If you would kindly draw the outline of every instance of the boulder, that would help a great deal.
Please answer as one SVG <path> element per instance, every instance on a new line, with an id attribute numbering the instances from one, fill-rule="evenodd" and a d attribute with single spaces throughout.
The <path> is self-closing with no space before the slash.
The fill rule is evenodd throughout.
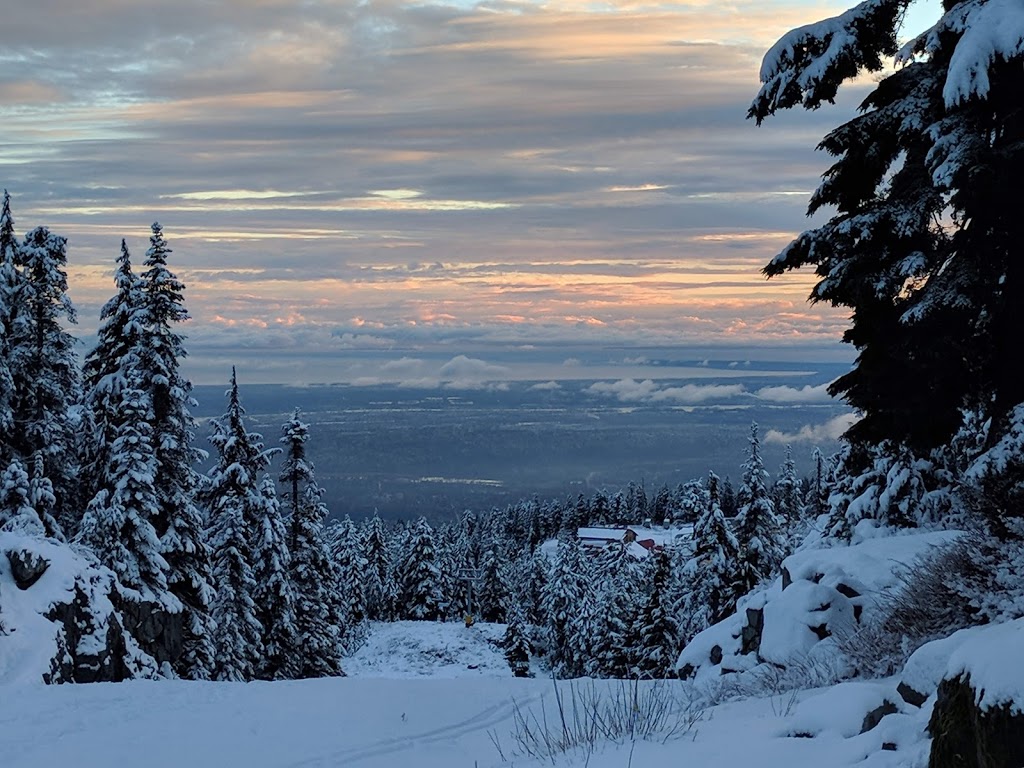
<path id="1" fill-rule="evenodd" d="M 861 729 L 862 734 L 874 729 L 881 721 L 884 717 L 891 714 L 895 714 L 899 711 L 896 705 L 892 702 L 886 699 L 877 707 L 868 712 L 865 716 Z"/>
<path id="2" fill-rule="evenodd" d="M 711 650 L 709 657 L 711 664 L 716 665 L 721 665 L 723 658 L 723 648 L 719 645 L 714 645 Z"/>
<path id="3" fill-rule="evenodd" d="M 8 550 L 6 554 L 11 568 L 12 576 L 17 587 L 24 591 L 33 586 L 42 576 L 50 566 L 50 561 L 38 554 L 27 550 Z"/>
<path id="4" fill-rule="evenodd" d="M 969 674 L 961 677 L 943 680 L 938 687 L 936 702 L 928 727 L 933 739 L 928 768 L 1004 768 L 1024 766 L 1024 714 L 1010 703 L 984 708 L 979 703 L 980 697 L 972 685 Z"/>
<path id="5" fill-rule="evenodd" d="M 904 701 L 914 707 L 922 707 L 929 695 L 917 691 L 905 682 L 901 681 L 897 687 L 897 692 Z"/>

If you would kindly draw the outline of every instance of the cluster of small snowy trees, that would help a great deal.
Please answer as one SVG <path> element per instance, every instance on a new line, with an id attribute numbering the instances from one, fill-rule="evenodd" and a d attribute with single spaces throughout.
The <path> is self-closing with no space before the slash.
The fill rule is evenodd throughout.
<path id="1" fill-rule="evenodd" d="M 285 428 L 286 462 L 282 480 L 290 515 L 284 515 L 276 485 L 267 473 L 272 452 L 264 450 L 260 437 L 245 430 L 234 376 L 226 415 L 217 421 L 213 439 L 220 460 L 208 478 L 195 470 L 202 453 L 194 444 L 191 385 L 179 370 L 186 352 L 175 326 L 187 319 L 182 284 L 168 268 L 169 249 L 159 224 L 154 224 L 142 272 L 136 274 L 123 241 L 115 275 L 116 295 L 102 308 L 97 343 L 79 367 L 67 324 L 76 320 L 67 292 L 65 239 L 40 226 L 17 240 L 8 195 L 4 193 L 0 224 L 0 529 L 69 542 L 112 572 L 125 617 L 148 617 L 179 637 L 136 637 L 143 651 L 164 662 L 159 674 L 199 679 L 242 680 L 341 674 L 340 659 L 350 626 L 336 587 L 337 573 L 324 537 L 325 508 L 302 448 L 307 429 L 296 417 Z"/>
<path id="2" fill-rule="evenodd" d="M 515 674 L 527 674 L 531 656 L 559 677 L 663 677 L 671 675 L 679 651 L 695 633 L 731 614 L 739 597 L 776 574 L 792 543 L 804 537 L 817 511 L 829 465 L 815 453 L 820 483 L 799 479 L 789 454 L 772 486 L 763 467 L 756 424 L 752 426 L 735 516 L 726 517 L 721 501 L 722 482 L 713 473 L 668 492 L 672 513 L 665 518 L 679 537 L 677 544 L 641 557 L 647 550 L 621 541 L 604 548 L 581 545 L 579 527 L 616 524 L 615 506 L 604 492 L 562 501 L 529 501 L 486 512 L 465 512 L 459 521 L 432 526 L 424 519 L 386 524 L 376 515 L 357 526 L 347 519 L 332 526 L 330 540 L 347 603 L 362 616 L 375 620 L 461 620 L 468 615 L 480 621 L 506 623 L 505 652 Z M 660 491 L 651 498 L 636 484 L 611 498 L 631 498 L 640 509 L 653 509 Z"/>

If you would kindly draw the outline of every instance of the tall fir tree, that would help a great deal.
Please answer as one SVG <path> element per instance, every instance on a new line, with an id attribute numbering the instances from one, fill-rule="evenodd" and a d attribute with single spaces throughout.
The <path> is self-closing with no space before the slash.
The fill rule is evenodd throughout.
<path id="1" fill-rule="evenodd" d="M 116 294 L 102 307 L 96 345 L 87 355 L 83 364 L 83 408 L 88 427 L 81 451 L 83 455 L 81 479 L 86 498 L 90 500 L 101 489 L 110 485 L 105 475 L 116 434 L 123 421 L 121 402 L 123 390 L 127 387 L 129 356 L 141 339 L 140 328 L 136 325 L 140 319 L 143 297 L 141 280 L 133 273 L 130 254 L 123 239 L 115 275 Z M 136 355 L 134 368 L 138 368 L 140 356 Z M 147 414 L 147 422 L 151 424 L 153 418 Z"/>
<path id="2" fill-rule="evenodd" d="M 773 489 L 775 511 L 785 531 L 793 531 L 799 528 L 801 514 L 799 488 L 799 480 L 797 475 L 795 463 L 793 459 L 791 446 L 787 445 L 785 449 L 785 457 L 778 474 Z"/>
<path id="3" fill-rule="evenodd" d="M 389 566 L 390 560 L 388 538 L 383 522 L 375 511 L 364 527 L 362 552 L 366 561 L 363 588 L 367 616 L 370 620 L 385 621 L 392 617 L 395 590 Z"/>
<path id="4" fill-rule="evenodd" d="M 184 285 L 168 268 L 167 259 L 170 252 L 159 224 L 154 222 L 140 280 L 142 295 L 139 311 L 133 316 L 132 327 L 139 335 L 141 387 L 149 398 L 151 409 L 152 439 L 156 455 L 155 483 L 158 511 L 153 523 L 161 542 L 161 552 L 168 565 L 168 588 L 183 604 L 184 637 L 183 652 L 175 666 L 179 676 L 206 680 L 213 672 L 212 567 L 202 514 L 195 503 L 199 477 L 196 466 L 204 454 L 193 445 L 195 424 L 190 408 L 194 405 L 191 382 L 180 372 L 181 361 L 187 356 L 183 337 L 173 330 L 176 325 L 189 319 L 184 303 Z"/>
<path id="5" fill-rule="evenodd" d="M 587 661 L 588 642 L 584 634 L 592 628 L 588 626 L 591 603 L 589 565 L 582 551 L 577 537 L 573 535 L 560 542 L 558 552 L 542 595 L 542 608 L 549 663 L 553 673 L 560 677 L 578 677 L 584 673 Z"/>
<path id="6" fill-rule="evenodd" d="M 804 501 L 806 513 L 815 518 L 828 511 L 828 497 L 829 493 L 828 482 L 828 468 L 825 460 L 819 448 L 815 447 L 812 454 L 813 467 L 810 486 L 808 494 Z"/>
<path id="7" fill-rule="evenodd" d="M 738 511 L 738 502 L 733 484 L 729 476 L 727 474 L 721 484 L 720 504 L 723 514 L 728 518 L 735 517 Z"/>
<path id="8" fill-rule="evenodd" d="M 264 649 L 263 643 L 264 628 L 256 615 L 266 607 L 256 605 L 257 585 L 255 575 L 254 533 L 261 530 L 265 502 L 261 489 L 261 477 L 269 465 L 272 453 L 264 448 L 261 436 L 246 430 L 235 370 L 232 371 L 227 410 L 222 417 L 211 422 L 212 432 L 210 439 L 217 452 L 217 459 L 201 496 L 209 512 L 216 596 L 212 608 L 212 615 L 217 627 L 214 677 L 219 680 L 252 680 L 260 670 Z"/>
<path id="9" fill-rule="evenodd" d="M 5 189 L 0 210 L 0 464 L 6 466 L 14 457 L 15 444 L 14 433 L 14 416 L 15 382 L 11 368 L 12 334 L 21 292 L 21 276 L 16 266 L 18 242 L 15 234 L 9 193 Z"/>
<path id="10" fill-rule="evenodd" d="M 810 201 L 810 211 L 832 205 L 835 214 L 823 225 L 802 234 L 764 269 L 769 276 L 810 265 L 820 278 L 810 298 L 852 309 L 852 326 L 843 338 L 859 351 L 855 367 L 829 387 L 863 415 L 847 432 L 850 439 L 876 446 L 886 440 L 908 446 L 918 455 L 948 442 L 962 423 L 965 406 L 991 420 L 990 447 L 1008 431 L 1012 409 L 1024 400 L 1024 380 L 1017 369 L 1019 330 L 1024 323 L 1024 265 L 1018 255 L 1024 235 L 1020 179 L 1024 170 L 1024 124 L 1019 97 L 1024 81 L 1019 10 L 1015 3 L 951 0 L 936 6 L 937 23 L 901 48 L 897 38 L 909 0 L 867 0 L 837 17 L 801 27 L 785 35 L 766 55 L 761 71 L 762 86 L 749 111 L 758 122 L 780 110 L 800 105 L 810 109 L 833 100 L 842 83 L 864 73 L 882 72 L 894 57 L 901 66 L 880 78 L 854 118 L 827 135 L 820 146 L 837 158 Z"/>
<path id="11" fill-rule="evenodd" d="M 764 469 L 756 421 L 751 426 L 748 459 L 743 466 L 743 483 L 738 495 L 740 506 L 737 516 L 736 525 L 737 538 L 740 545 L 739 568 L 741 582 L 747 592 L 762 580 L 773 577 L 779 568 L 786 553 L 787 544 L 770 495 L 767 486 L 768 473 Z"/>
<path id="12" fill-rule="evenodd" d="M 644 593 L 644 576 L 642 567 L 625 545 L 616 544 L 603 553 L 597 564 L 597 581 L 603 586 L 601 598 L 601 613 L 591 645 L 593 660 L 591 668 L 595 676 L 610 677 L 624 679 L 633 676 L 637 660 L 637 651 L 639 643 L 639 622 L 640 601 Z"/>
<path id="13" fill-rule="evenodd" d="M 504 566 L 507 560 L 501 551 L 497 541 L 492 541 L 485 551 L 482 558 L 476 609 L 481 621 L 502 624 L 505 620 L 505 608 L 510 598 L 509 571 Z"/>
<path id="14" fill-rule="evenodd" d="M 29 233 L 15 253 L 15 266 L 20 270 L 21 279 L 9 336 L 9 361 L 14 387 L 14 451 L 25 458 L 33 457 L 33 478 L 45 478 L 52 485 L 54 496 L 54 515 L 61 528 L 47 531 L 48 535 L 61 537 L 76 530 L 82 503 L 77 480 L 76 451 L 78 426 L 75 407 L 80 397 L 80 375 L 74 349 L 75 341 L 62 323 L 76 323 L 76 312 L 67 294 L 66 239 L 52 233 L 46 227 L 38 227 Z"/>
<path id="15" fill-rule="evenodd" d="M 508 606 L 508 623 L 502 642 L 505 657 L 515 677 L 524 678 L 530 676 L 530 644 L 525 622 L 520 607 L 513 603 Z"/>
<path id="16" fill-rule="evenodd" d="M 284 456 L 278 481 L 284 486 L 283 498 L 291 525 L 289 545 L 293 551 L 296 547 L 297 526 L 300 520 L 299 509 L 303 501 L 305 487 L 314 479 L 314 467 L 306 458 L 306 444 L 309 438 L 309 427 L 300 418 L 300 411 L 296 407 L 291 417 L 282 427 L 282 436 L 280 441 L 284 447 Z"/>
<path id="17" fill-rule="evenodd" d="M 670 576 L 670 556 L 665 550 L 657 550 L 652 553 L 648 567 L 650 574 L 650 594 L 638 617 L 639 628 L 635 670 L 638 678 L 661 678 L 670 677 L 679 652 L 678 641 L 678 628 L 665 603 L 665 599 Z"/>
<path id="18" fill-rule="evenodd" d="M 322 499 L 323 490 L 316 484 L 313 465 L 306 459 L 305 444 L 308 439 L 308 426 L 301 421 L 297 410 L 283 427 L 280 441 L 284 446 L 284 468 L 279 479 L 284 485 L 286 505 L 290 510 L 289 528 L 291 557 L 291 580 L 295 594 L 295 609 L 299 648 L 299 677 L 306 678 L 344 675 L 341 662 L 342 641 L 347 631 L 343 625 L 344 617 L 338 592 L 338 574 L 332 563 L 324 528 L 328 510 Z"/>
<path id="19" fill-rule="evenodd" d="M 719 479 L 712 471 L 708 478 L 708 505 L 693 528 L 693 556 L 685 566 L 693 572 L 688 580 L 691 587 L 682 612 L 687 618 L 691 633 L 695 633 L 722 620 L 734 612 L 738 596 L 736 579 L 739 545 L 735 536 L 729 528 L 719 502 Z M 684 637 L 682 641 L 688 641 L 690 637 Z"/>
<path id="20" fill-rule="evenodd" d="M 364 636 L 367 617 L 365 587 L 368 563 L 362 552 L 362 544 L 358 530 L 347 514 L 342 521 L 327 532 L 332 561 L 337 577 L 337 597 L 342 618 L 341 625 L 343 629 L 341 642 L 347 654 L 353 652 Z"/>

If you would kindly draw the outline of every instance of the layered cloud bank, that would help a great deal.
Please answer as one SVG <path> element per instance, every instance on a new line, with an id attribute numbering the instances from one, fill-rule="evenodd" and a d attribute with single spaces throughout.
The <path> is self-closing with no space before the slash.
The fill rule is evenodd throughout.
<path id="1" fill-rule="evenodd" d="M 780 33 L 823 12 L 800 2 L 662 5 L 507 2 L 230 2 L 59 3 L 22 3 L 4 16 L 7 40 L 0 76 L 5 161 L 1 181 L 13 192 L 18 229 L 45 223 L 70 238 L 71 286 L 88 334 L 101 303 L 112 290 L 110 274 L 122 235 L 140 258 L 151 220 L 163 222 L 196 324 L 189 332 L 197 349 L 305 350 L 430 349 L 454 335 L 504 345 L 553 342 L 648 344 L 825 342 L 837 339 L 847 321 L 840 312 L 806 304 L 810 275 L 763 281 L 758 269 L 802 227 L 806 198 L 827 163 L 810 150 L 827 128 L 851 113 L 849 104 L 757 129 L 743 119 L 762 52 Z"/>

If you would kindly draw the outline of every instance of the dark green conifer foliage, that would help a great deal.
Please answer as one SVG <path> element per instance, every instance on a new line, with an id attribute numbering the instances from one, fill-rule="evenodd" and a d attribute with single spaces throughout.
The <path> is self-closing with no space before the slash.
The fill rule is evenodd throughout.
<path id="1" fill-rule="evenodd" d="M 649 567 L 651 574 L 650 594 L 638 618 L 639 633 L 635 667 L 636 675 L 641 678 L 661 678 L 670 677 L 679 652 L 678 641 L 678 628 L 665 603 L 665 595 L 670 576 L 670 557 L 664 550 L 655 550 L 650 557 L 654 564 Z"/>
<path id="2" fill-rule="evenodd" d="M 1011 37 L 996 35 L 1010 6 L 976 0 L 948 0 L 938 23 L 903 48 L 901 66 L 880 80 L 862 104 L 860 114 L 825 137 L 820 146 L 836 158 L 810 202 L 810 211 L 832 205 L 836 213 L 822 226 L 802 234 L 764 269 L 769 276 L 809 265 L 820 278 L 810 298 L 851 309 L 853 322 L 844 339 L 859 351 L 853 370 L 833 383 L 830 391 L 848 401 L 863 416 L 847 433 L 850 439 L 874 445 L 887 439 L 921 454 L 948 441 L 961 425 L 965 407 L 994 420 L 988 443 L 993 446 L 1008 430 L 1011 410 L 1024 400 L 1024 378 L 1017 372 L 1020 328 L 1024 326 L 1024 263 L 1019 254 L 1024 235 L 1022 174 L 1024 170 L 1023 50 Z M 810 110 L 834 98 L 841 83 L 865 72 L 880 72 L 897 52 L 897 33 L 909 0 L 867 0 L 838 17 L 789 32 L 767 55 L 760 75 L 764 84 L 749 112 L 758 121 L 799 103 Z M 846 472 L 867 468 L 847 465 Z"/>
<path id="3" fill-rule="evenodd" d="M 299 650 L 296 675 L 306 678 L 344 675 L 341 663 L 342 640 L 346 632 L 344 612 L 341 605 L 338 574 L 332 562 L 324 528 L 328 512 L 322 498 L 323 492 L 316 482 L 312 464 L 305 459 L 305 444 L 308 438 L 308 426 L 301 421 L 297 410 L 282 429 L 281 443 L 285 446 L 284 468 L 280 479 L 286 488 L 286 502 L 291 511 L 290 526 L 290 574 L 295 597 L 295 617 Z"/>

